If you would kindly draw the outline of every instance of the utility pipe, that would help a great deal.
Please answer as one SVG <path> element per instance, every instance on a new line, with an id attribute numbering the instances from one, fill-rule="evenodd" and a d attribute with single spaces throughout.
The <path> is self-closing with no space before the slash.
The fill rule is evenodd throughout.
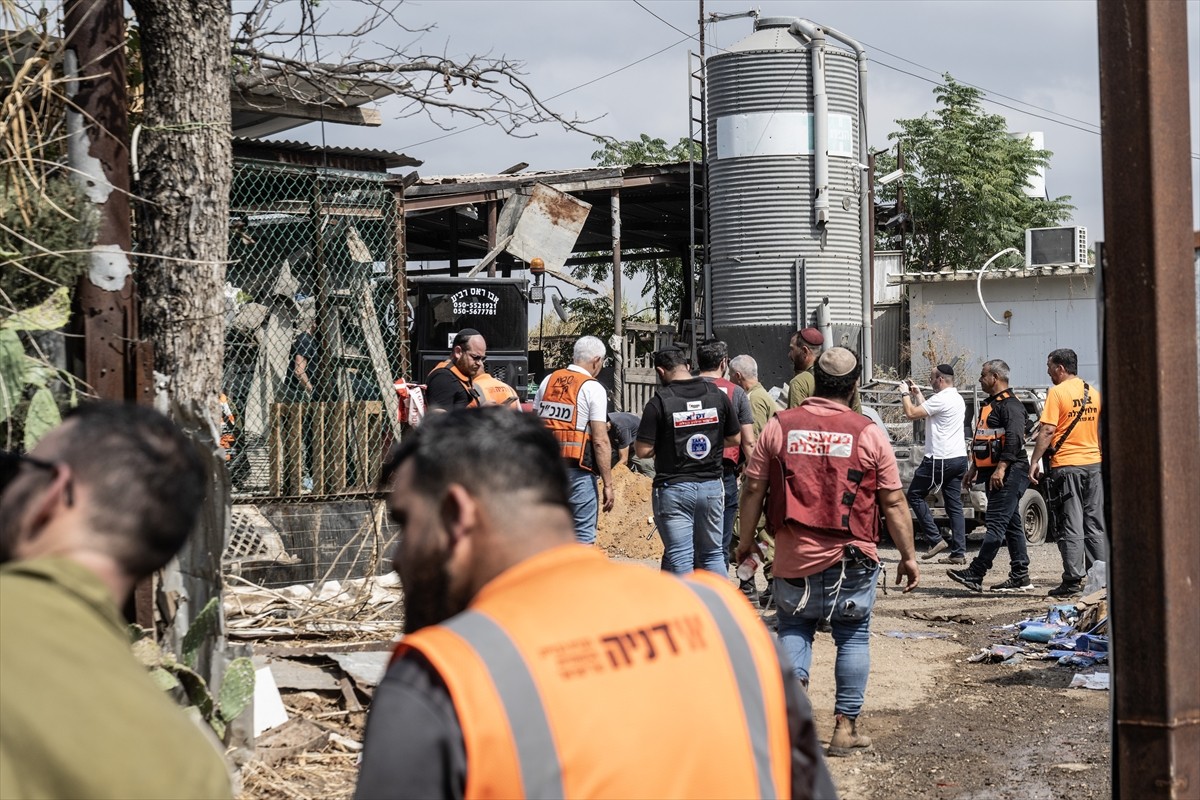
<path id="1" fill-rule="evenodd" d="M 862 249 L 862 323 L 863 339 L 860 357 L 862 364 L 862 381 L 871 380 L 873 367 L 873 298 L 874 286 L 871 260 L 873 228 L 873 214 L 872 187 L 867 175 L 863 175 L 860 184 L 860 202 Z M 845 44 L 854 50 L 858 67 L 859 121 L 858 137 L 859 141 L 858 160 L 865 164 L 869 155 L 867 133 L 867 58 L 865 48 L 855 40 L 836 29 L 826 26 L 824 31 L 828 36 Z"/>
<path id="2" fill-rule="evenodd" d="M 789 28 L 789 34 L 808 38 L 807 47 L 811 60 L 814 118 L 813 122 L 814 162 L 814 191 L 813 206 L 815 226 L 823 232 L 828 224 L 829 216 L 828 109 L 824 63 L 825 29 L 808 20 L 796 20 Z"/>

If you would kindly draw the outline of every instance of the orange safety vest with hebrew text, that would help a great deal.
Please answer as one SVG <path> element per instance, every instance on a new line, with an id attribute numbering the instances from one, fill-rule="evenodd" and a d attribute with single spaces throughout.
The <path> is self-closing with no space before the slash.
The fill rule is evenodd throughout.
<path id="1" fill-rule="evenodd" d="M 473 379 L 473 384 L 480 394 L 481 405 L 491 405 L 514 406 L 519 400 L 517 393 L 511 386 L 485 372 L 481 372 Z"/>
<path id="2" fill-rule="evenodd" d="M 595 465 L 589 422 L 579 414 L 578 401 L 583 385 L 595 379 L 582 373 L 568 369 L 560 369 L 551 374 L 548 379 L 538 407 L 538 415 L 551 431 L 559 443 L 563 458 L 572 466 L 591 471 Z"/>
<path id="3" fill-rule="evenodd" d="M 429 662 L 446 684 L 461 726 L 466 756 L 465 798 L 582 797 L 640 797 L 783 798 L 790 793 L 791 756 L 783 678 L 772 638 L 754 611 L 726 581 L 699 571 L 684 580 L 635 565 L 614 564 L 592 550 L 571 544 L 545 551 L 505 571 L 482 589 L 466 611 L 445 623 L 411 633 L 397 646 L 396 659 L 416 650 Z M 586 597 L 587 603 L 545 602 L 551 597 Z"/>

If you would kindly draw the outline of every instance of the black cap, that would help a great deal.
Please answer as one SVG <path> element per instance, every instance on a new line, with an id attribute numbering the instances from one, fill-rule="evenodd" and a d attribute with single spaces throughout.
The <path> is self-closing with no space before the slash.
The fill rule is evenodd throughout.
<path id="1" fill-rule="evenodd" d="M 940 364 L 936 366 L 936 370 L 940 373 L 946 376 L 950 377 L 954 377 L 954 372 L 953 368 L 949 365 L 945 364 Z"/>

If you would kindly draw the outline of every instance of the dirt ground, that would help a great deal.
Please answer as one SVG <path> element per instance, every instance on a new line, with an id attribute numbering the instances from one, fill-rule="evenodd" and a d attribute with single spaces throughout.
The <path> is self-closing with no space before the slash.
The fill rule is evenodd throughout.
<path id="1" fill-rule="evenodd" d="M 965 659 L 993 643 L 1011 643 L 1011 633 L 994 628 L 1045 613 L 1052 603 L 1044 592 L 1058 583 L 1062 567 L 1056 544 L 1030 547 L 1033 592 L 1017 595 L 970 593 L 946 576 L 947 565 L 923 565 L 921 585 L 907 596 L 894 589 L 877 595 L 872 628 L 872 668 L 861 726 L 874 740 L 873 752 L 854 757 L 828 759 L 841 796 L 848 800 L 895 800 L 899 798 L 968 798 L 975 800 L 1008 798 L 1088 800 L 1110 796 L 1110 743 L 1109 692 L 1066 688 L 1077 670 L 1041 660 L 1027 660 L 1013 665 L 970 663 Z M 663 549 L 650 518 L 650 479 L 619 468 L 614 474 L 617 503 L 613 513 L 601 516 L 597 544 L 612 557 L 656 565 Z M 817 634 L 810 691 L 819 730 L 826 744 L 833 727 L 835 649 L 829 634 Z M 912 619 L 905 612 L 927 615 L 959 615 L 976 620 L 973 625 Z M 987 584 L 1007 578 L 1007 552 L 1002 550 Z M 886 635 L 893 632 L 948 633 L 948 638 L 902 639 Z M 897 551 L 881 549 L 890 582 L 894 579 Z M 772 627 L 774 613 L 766 613 L 763 621 Z M 969 557 L 978 549 L 978 542 L 972 542 Z"/>
<path id="2" fill-rule="evenodd" d="M 844 800 L 966 799 L 1097 800 L 1111 795 L 1109 692 L 1067 688 L 1076 670 L 1047 661 L 1027 660 L 1011 665 L 967 662 L 968 657 L 993 643 L 1011 643 L 1012 633 L 995 628 L 1046 612 L 1051 604 L 1044 591 L 1057 584 L 1062 565 L 1055 544 L 1030 548 L 1032 579 L 1037 591 L 1022 595 L 972 594 L 946 577 L 944 565 L 922 565 L 921 585 L 907 596 L 894 589 L 877 595 L 872 627 L 871 673 L 861 727 L 874 741 L 873 751 L 852 757 L 827 760 Z M 243 774 L 243 800 L 279 800 L 305 797 L 347 798 L 352 795 L 364 714 L 345 712 L 340 696 L 306 693 L 284 697 L 293 714 L 338 734 L 317 750 L 281 760 L 270 766 L 252 763 Z M 620 468 L 615 473 L 616 509 L 601 516 L 597 543 L 612 559 L 637 561 L 656 569 L 663 548 L 650 518 L 650 480 Z M 833 727 L 835 649 L 829 634 L 817 634 L 810 692 L 819 732 L 826 744 Z M 924 621 L 905 614 L 969 617 L 975 624 Z M 988 583 L 1000 582 L 1007 575 L 1007 554 L 1002 551 Z M 884 547 L 881 552 L 890 582 L 894 577 L 897 551 Z M 887 634 L 897 632 L 946 634 L 945 638 L 896 638 Z M 773 628 L 773 612 L 766 612 L 763 623 Z"/>

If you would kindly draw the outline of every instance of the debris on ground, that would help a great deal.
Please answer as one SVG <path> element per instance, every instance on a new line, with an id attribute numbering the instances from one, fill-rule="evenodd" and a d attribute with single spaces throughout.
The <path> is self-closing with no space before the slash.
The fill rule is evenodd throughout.
<path id="1" fill-rule="evenodd" d="M 946 622 L 968 625 L 972 625 L 976 624 L 976 620 L 972 617 L 960 614 L 939 614 L 916 611 L 909 609 L 905 609 L 902 613 L 903 616 L 913 619 L 929 621 Z"/>
<path id="2" fill-rule="evenodd" d="M 1046 614 L 995 628 L 1021 643 L 1011 645 L 995 644 L 968 658 L 969 662 L 1015 664 L 1027 659 L 1055 660 L 1057 665 L 1075 669 L 1089 669 L 1108 661 L 1107 612 L 1106 591 L 1101 590 L 1073 604 L 1058 604 L 1050 606 Z M 1075 679 L 1088 679 L 1083 683 L 1072 682 L 1071 687 L 1086 685 L 1086 688 L 1107 689 L 1108 672 L 1075 675 Z"/>
<path id="3" fill-rule="evenodd" d="M 343 633 L 387 639 L 399 632 L 403 598 L 398 575 L 392 572 L 383 575 L 340 581 L 332 580 L 273 588 L 262 586 L 235 575 L 226 576 L 232 584 L 225 589 L 223 602 L 228 636 L 237 639 L 271 639 Z"/>
<path id="4" fill-rule="evenodd" d="M 952 638 L 953 634 L 944 632 L 930 631 L 888 631 L 884 635 L 894 638 L 901 639 L 935 639 Z"/>

